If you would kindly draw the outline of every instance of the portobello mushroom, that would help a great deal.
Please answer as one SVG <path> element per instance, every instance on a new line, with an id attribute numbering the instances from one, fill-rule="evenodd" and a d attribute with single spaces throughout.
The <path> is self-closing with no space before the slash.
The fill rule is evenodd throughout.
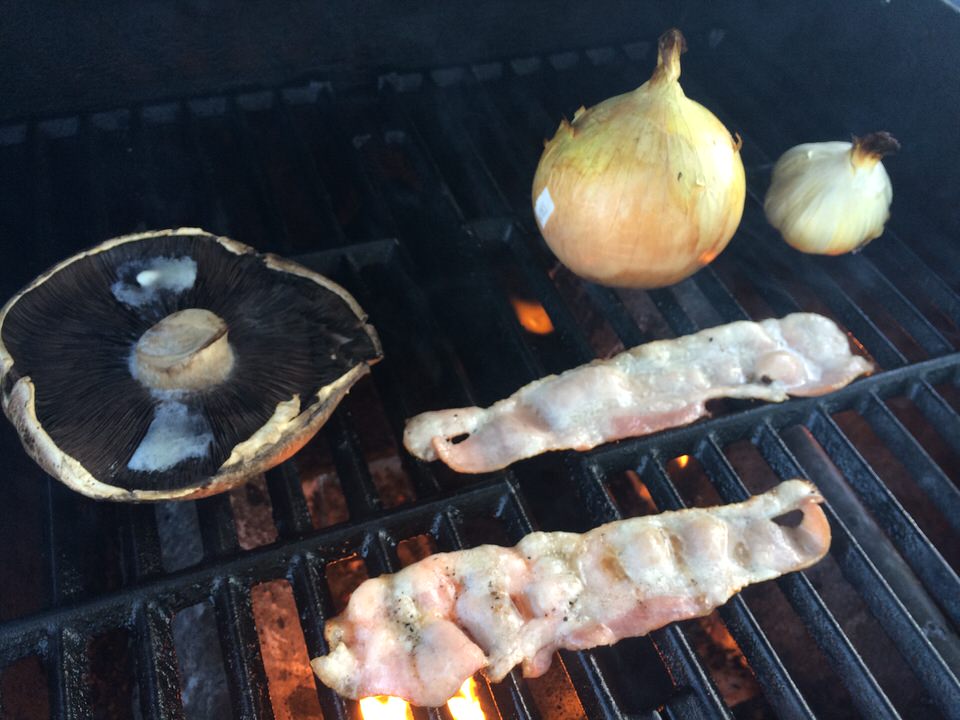
<path id="1" fill-rule="evenodd" d="M 382 355 L 379 339 L 359 305 L 341 286 L 301 265 L 195 228 L 146 232 L 112 239 L 62 262 L 33 281 L 0 310 L 0 396 L 4 412 L 16 428 L 26 452 L 54 477 L 88 497 L 120 501 L 145 501 L 194 498 L 224 491 L 292 456 L 317 432 L 349 389 Z"/>

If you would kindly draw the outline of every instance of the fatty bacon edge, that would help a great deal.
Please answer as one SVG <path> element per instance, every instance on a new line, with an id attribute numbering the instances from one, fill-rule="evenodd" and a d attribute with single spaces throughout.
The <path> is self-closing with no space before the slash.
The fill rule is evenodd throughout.
<path id="1" fill-rule="evenodd" d="M 455 694 L 465 680 L 482 668 L 495 683 L 520 663 L 525 676 L 536 677 L 546 672 L 556 649 L 578 650 L 614 643 L 623 638 L 644 635 L 671 622 L 706 615 L 745 586 L 808 567 L 824 557 L 830 546 L 830 527 L 819 504 L 824 500 L 810 482 L 793 479 L 742 503 L 704 509 L 691 509 L 613 522 L 583 534 L 534 532 L 512 548 L 486 545 L 467 550 L 433 555 L 393 574 L 366 580 L 353 594 L 344 612 L 326 623 L 325 633 L 330 653 L 310 663 L 321 680 L 341 695 L 354 699 L 379 694 L 399 696 L 417 705 L 440 706 Z"/>

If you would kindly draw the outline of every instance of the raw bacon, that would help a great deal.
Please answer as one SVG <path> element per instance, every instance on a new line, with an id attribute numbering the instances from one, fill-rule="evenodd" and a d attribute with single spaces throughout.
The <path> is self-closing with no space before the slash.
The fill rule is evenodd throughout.
<path id="1" fill-rule="evenodd" d="M 743 587 L 810 566 L 827 554 L 831 529 L 819 504 L 823 499 L 811 483 L 794 479 L 742 503 L 705 509 L 692 509 L 608 523 L 584 534 L 534 532 L 512 548 L 485 545 L 472 549 L 433 555 L 398 572 L 364 581 L 353 594 L 344 612 L 325 624 L 329 653 L 312 661 L 312 668 L 326 685 L 350 699 L 379 694 L 400 696 L 417 705 L 439 706 L 452 696 L 469 676 L 482 669 L 492 681 L 499 681 L 518 663 L 530 678 L 545 673 L 556 649 L 584 649 L 647 633 L 670 622 L 705 615 Z"/>
<path id="2" fill-rule="evenodd" d="M 554 449 L 587 450 L 609 441 L 643 435 L 692 422 L 705 414 L 707 400 L 726 397 L 782 402 L 789 396 L 820 395 L 839 388 L 873 369 L 869 360 L 852 354 L 847 336 L 830 320 L 817 314 L 799 313 L 759 322 L 742 321 L 708 329 L 689 336 L 648 343 L 615 356 L 535 381 L 487 409 L 473 407 L 426 412 L 409 420 L 404 435 L 405 448 L 419 459 L 440 459 L 458 472 L 475 473 L 498 470 L 516 461 Z"/>

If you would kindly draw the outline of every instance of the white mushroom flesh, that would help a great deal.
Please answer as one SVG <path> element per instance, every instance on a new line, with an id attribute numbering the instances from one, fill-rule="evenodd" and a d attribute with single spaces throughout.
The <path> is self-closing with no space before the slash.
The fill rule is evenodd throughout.
<path id="1" fill-rule="evenodd" d="M 207 457 L 214 440 L 209 423 L 201 413 L 176 400 L 163 400 L 156 407 L 154 417 L 146 434 L 129 461 L 127 466 L 131 471 L 158 472 L 168 470 L 184 460 Z"/>
<path id="2" fill-rule="evenodd" d="M 136 284 L 126 282 L 119 280 L 111 286 L 111 291 L 116 299 L 132 307 L 140 307 L 157 301 L 159 291 L 164 290 L 176 292 L 183 292 L 193 287 L 197 276 L 197 262 L 189 257 L 155 257 L 142 261 L 138 261 L 133 269 L 139 269 L 135 278 Z"/>

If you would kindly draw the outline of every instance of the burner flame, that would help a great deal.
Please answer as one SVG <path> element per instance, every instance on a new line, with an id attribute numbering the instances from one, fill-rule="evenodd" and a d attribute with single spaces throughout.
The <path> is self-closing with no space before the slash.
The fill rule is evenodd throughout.
<path id="1" fill-rule="evenodd" d="M 471 676 L 464 683 L 456 694 L 447 702 L 447 706 L 454 720 L 485 720 L 485 716 L 481 707 L 475 679 Z"/>
<path id="2" fill-rule="evenodd" d="M 371 696 L 359 700 L 361 713 L 364 720 L 414 720 L 410 704 L 398 697 L 384 696 Z M 471 677 L 466 680 L 458 691 L 447 703 L 447 707 L 454 720 L 485 720 L 485 716 L 482 710 L 475 680 Z"/>
<path id="3" fill-rule="evenodd" d="M 413 715 L 409 703 L 398 697 L 384 696 L 372 696 L 360 699 L 359 703 L 362 717 L 366 720 L 413 720 Z"/>
<path id="4" fill-rule="evenodd" d="M 528 300 L 512 296 L 510 300 L 519 322 L 524 329 L 533 334 L 546 335 L 554 332 L 554 327 L 550 318 L 543 305 L 536 301 Z"/>

